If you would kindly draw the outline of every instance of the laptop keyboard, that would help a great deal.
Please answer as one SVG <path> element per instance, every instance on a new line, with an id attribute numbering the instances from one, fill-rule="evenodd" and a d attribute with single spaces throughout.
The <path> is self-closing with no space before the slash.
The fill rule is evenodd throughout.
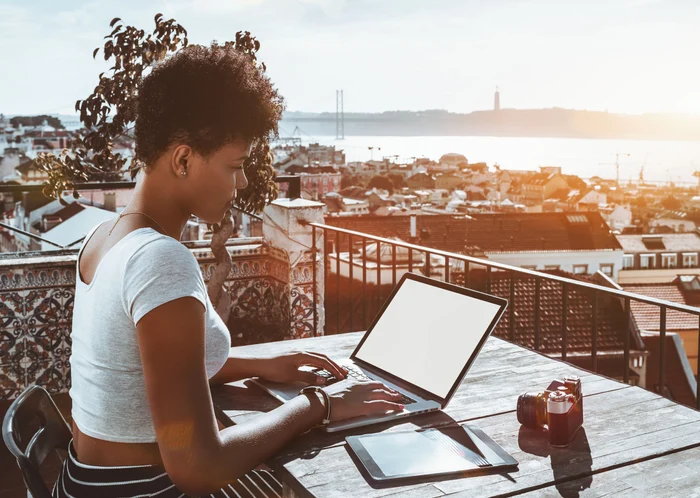
<path id="1" fill-rule="evenodd" d="M 342 366 L 348 371 L 348 377 L 358 381 L 372 381 L 373 379 L 369 378 L 363 371 L 354 365 L 348 364 Z M 338 381 L 338 379 L 327 371 L 320 369 L 313 372 L 326 379 L 326 385 L 332 384 Z M 415 400 L 399 392 L 402 396 L 397 401 L 400 403 L 405 405 L 415 403 Z"/>

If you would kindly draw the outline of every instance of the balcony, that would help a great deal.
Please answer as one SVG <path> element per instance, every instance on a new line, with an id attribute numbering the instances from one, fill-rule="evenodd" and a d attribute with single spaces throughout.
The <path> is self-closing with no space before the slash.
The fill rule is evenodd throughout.
<path id="1" fill-rule="evenodd" d="M 498 337 L 588 370 L 646 389 L 693 408 L 699 409 L 697 379 L 690 373 L 677 336 L 668 330 L 671 317 L 681 315 L 699 324 L 700 309 L 627 292 L 602 273 L 588 279 L 560 272 L 544 273 L 324 224 L 324 205 L 318 202 L 287 198 L 275 200 L 262 214 L 262 236 L 230 239 L 226 247 L 234 262 L 224 286 L 232 301 L 229 325 L 233 346 L 366 330 L 404 272 L 418 272 L 442 280 L 508 298 L 509 306 L 495 333 Z M 61 250 L 0 255 L 0 400 L 4 406 L 28 386 L 39 383 L 52 393 L 69 418 L 70 352 L 77 248 Z M 199 260 L 205 282 L 209 280 L 215 265 L 207 240 L 183 242 Z M 646 306 L 658 323 L 657 334 L 649 334 L 640 328 L 631 312 L 633 306 Z"/>

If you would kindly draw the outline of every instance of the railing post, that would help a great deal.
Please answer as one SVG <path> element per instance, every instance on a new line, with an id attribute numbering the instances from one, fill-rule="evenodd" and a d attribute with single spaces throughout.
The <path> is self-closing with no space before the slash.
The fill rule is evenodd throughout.
<path id="1" fill-rule="evenodd" d="M 593 314 L 592 331 L 592 350 L 591 354 L 592 358 L 592 370 L 597 373 L 598 372 L 597 363 L 597 353 L 598 331 L 598 295 L 597 291 L 593 291 L 592 314 Z"/>
<path id="2" fill-rule="evenodd" d="M 509 295 L 510 299 L 509 306 L 509 340 L 514 343 L 515 341 L 515 272 L 511 270 L 510 275 L 510 291 Z"/>
<path id="3" fill-rule="evenodd" d="M 629 384 L 629 370 L 631 342 L 631 302 L 629 297 L 625 297 L 624 300 L 625 319 L 624 352 L 624 366 L 623 379 L 626 384 Z"/>
<path id="4" fill-rule="evenodd" d="M 380 243 L 377 239 L 376 243 L 377 245 L 377 284 L 376 289 L 377 293 L 376 297 L 377 307 L 377 314 L 381 308 L 382 301 L 381 300 L 381 248 Z"/>
<path id="5" fill-rule="evenodd" d="M 353 257 L 353 250 L 352 235 L 348 234 L 349 256 L 349 288 L 348 292 L 349 308 L 349 331 L 352 332 L 353 330 L 353 316 L 354 312 L 353 289 L 354 280 L 353 277 L 353 268 L 354 264 Z"/>
<path id="6" fill-rule="evenodd" d="M 659 394 L 665 397 L 665 378 L 666 356 L 666 307 L 662 305 L 660 308 L 660 351 L 659 374 Z"/>
<path id="7" fill-rule="evenodd" d="M 426 276 L 430 278 L 431 270 L 431 266 L 430 259 L 431 253 L 427 251 L 425 253 L 425 268 Z"/>
<path id="8" fill-rule="evenodd" d="M 312 297 L 313 313 L 313 336 L 316 337 L 318 330 L 318 321 L 317 298 L 318 291 L 317 284 L 317 250 L 316 231 L 316 227 L 312 225 L 312 259 L 313 263 L 312 268 L 312 274 L 313 288 Z"/>
<path id="9" fill-rule="evenodd" d="M 449 257 L 445 257 L 445 281 L 446 283 L 450 283 L 450 259 Z"/>
<path id="10" fill-rule="evenodd" d="M 562 347 L 562 359 L 567 360 L 568 337 L 567 322 L 568 300 L 568 286 L 566 283 L 562 283 Z"/>
<path id="11" fill-rule="evenodd" d="M 336 262 L 336 332 L 337 334 L 341 333 L 340 326 L 340 232 L 336 230 L 336 246 L 335 250 Z"/>
<path id="12" fill-rule="evenodd" d="M 536 278 L 535 285 L 535 298 L 534 305 L 535 309 L 534 322 L 534 347 L 535 351 L 539 351 L 540 345 L 540 330 L 541 324 L 540 307 L 540 301 L 541 281 L 539 277 L 534 277 Z"/>
<path id="13" fill-rule="evenodd" d="M 408 271 L 412 273 L 413 271 L 413 262 L 412 258 L 413 254 L 413 249 L 411 248 L 408 249 L 408 254 L 409 262 Z"/>
<path id="14" fill-rule="evenodd" d="M 366 267 L 367 259 L 366 253 L 367 243 L 366 245 L 367 240 L 364 236 L 362 239 L 363 261 L 363 269 L 362 276 L 363 280 L 362 297 L 363 326 L 363 330 L 367 328 L 367 305 L 366 307 L 367 300 L 366 296 L 367 278 L 367 265 Z"/>
<path id="15" fill-rule="evenodd" d="M 464 261 L 464 276 L 465 274 L 464 280 L 464 284 L 466 288 L 469 288 L 470 282 L 470 262 L 468 261 Z"/>
<path id="16" fill-rule="evenodd" d="M 491 294 L 491 278 L 492 268 L 491 266 L 487 266 L 486 292 Z"/>
<path id="17" fill-rule="evenodd" d="M 698 354 L 696 366 L 697 375 L 696 376 L 696 409 L 700 410 L 700 317 L 699 315 L 698 338 L 698 345 L 697 354 Z"/>
<path id="18" fill-rule="evenodd" d="M 392 246 L 392 284 L 395 288 L 396 284 L 397 277 L 396 268 L 396 246 L 394 243 Z"/>

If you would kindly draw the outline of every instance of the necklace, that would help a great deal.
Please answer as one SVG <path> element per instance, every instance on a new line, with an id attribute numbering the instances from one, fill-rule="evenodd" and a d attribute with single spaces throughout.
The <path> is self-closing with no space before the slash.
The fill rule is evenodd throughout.
<path id="1" fill-rule="evenodd" d="M 163 233 L 163 234 L 167 235 L 167 231 L 152 217 L 146 214 L 146 213 L 139 212 L 133 211 L 135 212 L 126 212 L 122 211 L 119 215 L 117 219 L 112 227 L 109 232 L 108 237 L 112 232 L 116 226 L 116 225 L 123 216 L 134 214 L 140 214 L 144 216 L 145 216 L 151 220 L 160 228 Z"/>

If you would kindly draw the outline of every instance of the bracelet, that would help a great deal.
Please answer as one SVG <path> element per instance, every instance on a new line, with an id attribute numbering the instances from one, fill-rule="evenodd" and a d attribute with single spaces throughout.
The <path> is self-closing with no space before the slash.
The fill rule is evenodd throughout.
<path id="1" fill-rule="evenodd" d="M 331 404 L 330 397 L 327 392 L 320 387 L 316 386 L 307 386 L 300 390 L 299 394 L 317 393 L 321 393 L 325 403 L 326 407 L 326 412 L 325 416 L 320 425 L 327 425 L 330 423 L 331 411 Z"/>

